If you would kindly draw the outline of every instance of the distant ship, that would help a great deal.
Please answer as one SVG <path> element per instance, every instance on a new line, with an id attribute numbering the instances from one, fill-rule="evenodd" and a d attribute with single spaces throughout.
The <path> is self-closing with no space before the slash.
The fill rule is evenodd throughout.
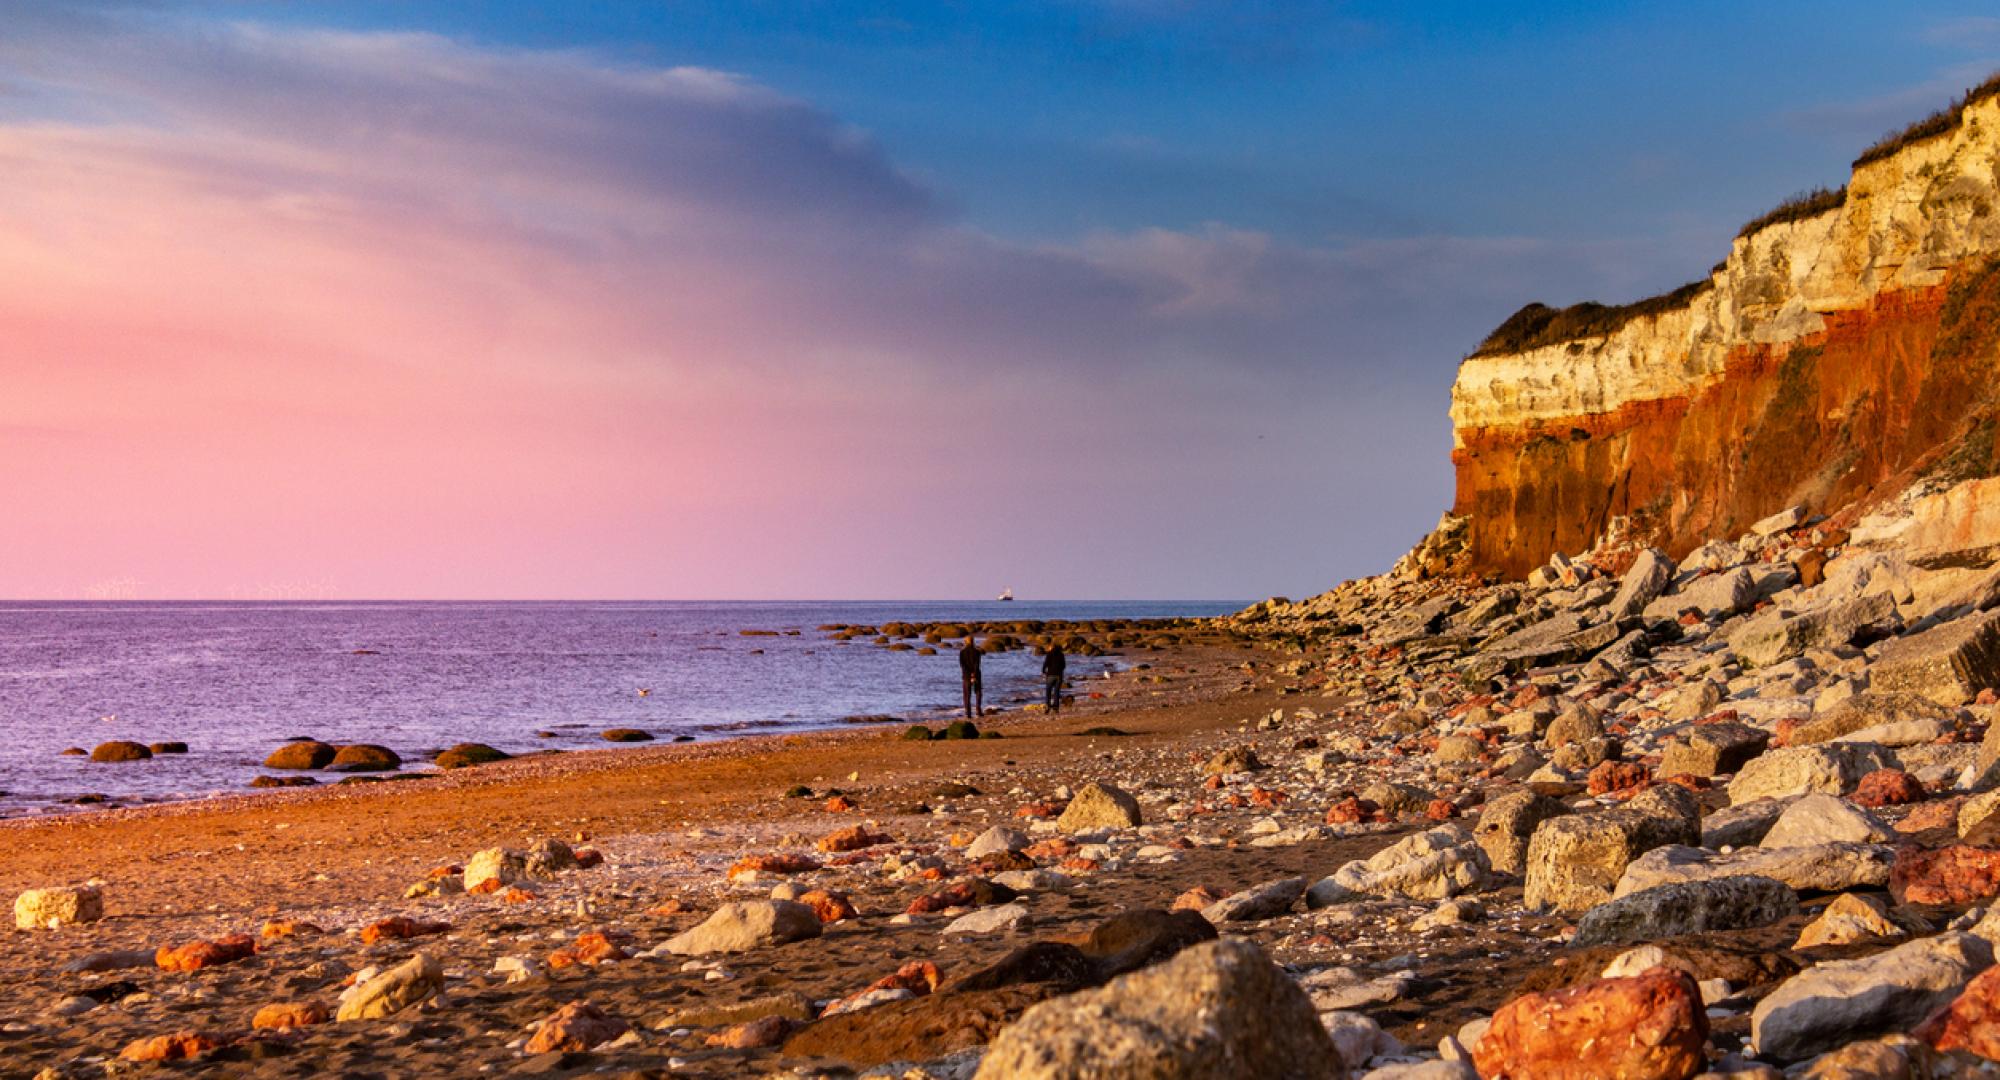
<path id="1" fill-rule="evenodd" d="M 1014 601 L 1015 597 L 1010 587 L 1003 590 L 1001 594 L 996 599 L 1003 602 L 1009 602 Z"/>

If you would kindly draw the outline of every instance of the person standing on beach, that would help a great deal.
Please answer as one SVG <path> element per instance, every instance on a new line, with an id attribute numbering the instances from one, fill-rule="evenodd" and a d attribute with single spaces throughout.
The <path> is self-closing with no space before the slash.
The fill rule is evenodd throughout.
<path id="1" fill-rule="evenodd" d="M 1045 705 L 1052 714 L 1061 712 L 1062 692 L 1066 668 L 1066 656 L 1059 644 L 1052 644 L 1045 655 L 1042 665 L 1042 671 L 1045 682 Z"/>
<path id="2" fill-rule="evenodd" d="M 974 637 L 968 633 L 965 644 L 959 653 L 962 678 L 965 713 L 968 719 L 983 715 L 983 691 L 981 673 L 981 663 L 984 653 L 979 648 Z"/>

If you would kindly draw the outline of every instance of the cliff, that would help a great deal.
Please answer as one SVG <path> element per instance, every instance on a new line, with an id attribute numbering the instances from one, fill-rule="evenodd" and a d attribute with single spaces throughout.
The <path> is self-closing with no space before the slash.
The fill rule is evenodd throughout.
<path id="1" fill-rule="evenodd" d="M 2000 408 L 2000 84 L 1988 83 L 1959 105 L 1872 149 L 1857 163 L 1844 193 L 1821 193 L 1752 223 L 1708 280 L 1622 310 L 1587 304 L 1561 312 L 1530 304 L 1462 363 L 1452 394 L 1457 529 L 1450 569 L 1519 577 L 1551 558 L 1617 540 L 1658 544 L 1677 558 L 1709 538 L 1736 536 L 1757 520 L 1794 504 L 1844 521 L 1892 495 L 1996 472 L 1995 417 Z"/>

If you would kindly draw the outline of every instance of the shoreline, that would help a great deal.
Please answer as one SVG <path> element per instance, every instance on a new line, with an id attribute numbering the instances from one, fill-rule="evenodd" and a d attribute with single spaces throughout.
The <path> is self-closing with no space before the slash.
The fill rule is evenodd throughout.
<path id="1" fill-rule="evenodd" d="M 199 846 L 202 836 L 227 836 L 236 848 L 220 856 L 224 863 L 271 848 L 335 840 L 349 819 L 367 820 L 392 831 L 363 842 L 373 851 L 389 841 L 453 845 L 424 857 L 400 852 L 387 864 L 412 873 L 451 853 L 525 840 L 524 833 L 602 837 L 651 832 L 725 819 L 742 810 L 780 818 L 807 810 L 784 804 L 781 794 L 796 783 L 852 791 L 894 789 L 947 773 L 1022 768 L 1024 759 L 1051 765 L 1079 755 L 1092 740 L 1076 741 L 1072 730 L 1114 720 L 1134 731 L 1133 746 L 1179 737 L 1216 721 L 1206 713 L 1249 696 L 1238 692 L 1243 679 L 1230 665 L 1260 652 L 1252 645 L 1183 649 L 1142 660 L 1153 667 L 1193 665 L 1190 683 L 1166 692 L 1169 701 L 1133 701 L 1142 671 L 1131 664 L 1091 683 L 1105 695 L 1093 701 L 1082 694 L 1057 718 L 1016 708 L 979 721 L 1003 738 L 910 743 L 900 737 L 909 723 L 855 724 L 688 742 L 659 742 L 525 755 L 475 768 L 408 774 L 416 779 L 234 792 L 98 809 L 0 818 L 0 836 L 10 849 L 0 861 L 0 888 L 9 894 L 53 880 L 127 879 L 141 862 L 152 872 L 177 847 Z M 556 810 L 536 800 L 554 799 L 585 792 L 580 810 Z M 289 835 L 246 840 L 248 830 L 280 824 Z M 109 889 L 107 911 L 122 911 L 117 889 Z M 859 783 L 845 778 L 860 769 L 869 772 Z M 306 890 L 330 901 L 329 889 Z M 271 876 L 252 871 L 248 882 Z"/>

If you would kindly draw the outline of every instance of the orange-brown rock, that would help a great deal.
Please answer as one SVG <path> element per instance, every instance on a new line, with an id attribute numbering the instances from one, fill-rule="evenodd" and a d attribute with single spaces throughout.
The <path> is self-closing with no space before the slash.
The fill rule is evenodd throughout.
<path id="1" fill-rule="evenodd" d="M 630 1030 L 630 1024 L 605 1013 L 587 1001 L 573 1001 L 544 1020 L 526 1045 L 525 1052 L 531 1055 L 560 1051 L 588 1051 L 601 1044 L 618 1038 Z"/>
<path id="2" fill-rule="evenodd" d="M 821 851 L 830 853 L 856 851 L 870 847 L 894 843 L 894 838 L 885 834 L 872 832 L 865 825 L 856 825 L 836 831 L 820 839 L 815 846 Z"/>
<path id="3" fill-rule="evenodd" d="M 744 856 L 731 867 L 727 876 L 732 880 L 741 876 L 757 873 L 793 874 L 818 870 L 822 865 L 819 861 L 803 855 L 783 853 Z"/>
<path id="4" fill-rule="evenodd" d="M 577 965 L 590 966 L 627 959 L 629 954 L 601 932 L 591 931 L 582 934 L 570 945 L 554 951 L 547 958 L 548 967 L 556 970 Z"/>
<path id="5" fill-rule="evenodd" d="M 1859 806 L 1875 808 L 1919 802 L 1926 796 L 1921 783 L 1904 771 L 1892 769 L 1877 769 L 1863 776 L 1851 800 Z"/>
<path id="6" fill-rule="evenodd" d="M 807 891 L 796 898 L 798 902 L 814 909 L 823 925 L 859 917 L 858 912 L 846 894 L 825 890 L 816 889 Z"/>
<path id="7" fill-rule="evenodd" d="M 825 812 L 834 813 L 852 812 L 859 809 L 859 804 L 847 796 L 838 795 L 829 799 L 824 805 Z"/>
<path id="8" fill-rule="evenodd" d="M 1899 903 L 1919 905 L 1962 905 L 1987 901 L 2000 893 L 2000 849 L 1960 844 L 1929 850 L 1913 847 L 1900 848 L 1891 867 L 1890 890 Z"/>
<path id="9" fill-rule="evenodd" d="M 1615 793 L 1625 794 L 1634 793 L 1650 785 L 1651 777 L 1646 767 L 1635 762 L 1605 761 L 1595 766 L 1587 776 L 1587 792 L 1592 795 L 1601 795 Z"/>
<path id="10" fill-rule="evenodd" d="M 262 1030 L 286 1030 L 325 1023 L 332 1015 L 325 1006 L 317 1002 L 286 1002 L 265 1005 L 252 1017 L 251 1028 Z"/>
<path id="11" fill-rule="evenodd" d="M 449 923 L 422 921 L 403 916 L 392 916 L 369 924 L 360 931 L 360 938 L 363 944 L 372 944 L 385 940 L 403 940 L 446 933 L 452 929 Z"/>
<path id="12" fill-rule="evenodd" d="M 324 933 L 323 929 L 312 923 L 295 920 L 269 920 L 261 927 L 260 936 L 266 939 L 272 939 L 305 936 L 314 936 Z"/>
<path id="13" fill-rule="evenodd" d="M 1670 968 L 1654 968 L 1636 977 L 1598 980 L 1564 990 L 1524 994 L 1502 1006 L 1474 1050 L 1474 1061 L 1483 1080 L 1684 1080 L 1702 1071 L 1708 1032 L 1707 1019 L 1695 981 L 1686 973 Z"/>
<path id="14" fill-rule="evenodd" d="M 1192 910 L 1198 912 L 1225 898 L 1225 894 L 1215 889 L 1205 886 L 1196 886 L 1185 891 L 1175 898 L 1170 907 L 1170 911 Z"/>
<path id="15" fill-rule="evenodd" d="M 1915 1035 L 1940 1051 L 1965 1050 L 1991 1060 L 2000 1060 L 2000 967 L 1992 967 L 1973 979 L 1952 1003 L 1932 1016 L 1916 1029 Z"/>
<path id="16" fill-rule="evenodd" d="M 123 1060 L 137 1062 L 172 1061 L 194 1059 L 228 1045 L 225 1041 L 209 1034 L 193 1031 L 182 1031 L 166 1035 L 141 1038 L 127 1045 L 118 1056 Z"/>
<path id="17" fill-rule="evenodd" d="M 918 898 L 907 909 L 907 914 L 930 914 L 954 908 L 976 907 L 1009 902 L 1016 897 L 1014 890 L 980 878 L 971 878 Z"/>
<path id="18" fill-rule="evenodd" d="M 934 963 L 927 961 L 913 961 L 903 965 L 894 973 L 877 980 L 864 989 L 863 993 L 884 990 L 903 989 L 920 995 L 935 991 L 941 982 L 941 972 Z"/>
<path id="19" fill-rule="evenodd" d="M 179 946 L 163 946 L 155 953 L 155 963 L 161 969 L 171 971 L 192 971 L 233 962 L 253 955 L 256 951 L 255 940 L 246 934 L 236 934 L 217 939 L 197 941 Z"/>

